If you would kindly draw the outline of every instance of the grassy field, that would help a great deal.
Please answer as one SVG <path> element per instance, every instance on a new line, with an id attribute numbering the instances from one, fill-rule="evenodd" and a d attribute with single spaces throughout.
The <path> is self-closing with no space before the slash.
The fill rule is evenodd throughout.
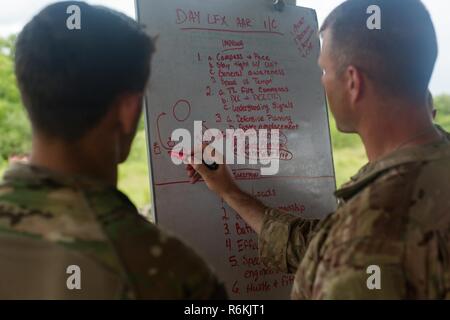
<path id="1" fill-rule="evenodd" d="M 126 193 L 135 204 L 141 209 L 148 206 L 151 202 L 149 182 L 149 173 L 147 157 L 145 132 L 142 125 L 134 141 L 132 150 L 128 161 L 119 167 L 119 189 Z M 337 130 L 333 119 L 330 119 L 330 125 L 333 147 L 333 155 L 336 175 L 337 185 L 341 185 L 357 172 L 359 168 L 367 162 L 365 152 L 361 142 L 359 136 L 339 133 Z M 444 109 L 440 109 L 438 113 L 437 122 L 450 132 L 450 111 L 447 107 Z M 3 172 L 7 164 L 5 160 L 0 160 L 0 173 Z"/>

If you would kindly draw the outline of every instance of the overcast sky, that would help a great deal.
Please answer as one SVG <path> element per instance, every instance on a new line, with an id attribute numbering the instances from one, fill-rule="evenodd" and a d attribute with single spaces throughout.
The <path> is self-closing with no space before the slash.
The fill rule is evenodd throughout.
<path id="1" fill-rule="evenodd" d="M 433 94 L 450 93 L 450 20 L 448 16 L 450 12 L 450 0 L 422 0 L 430 11 L 438 35 L 439 47 L 440 51 L 438 60 L 431 83 L 431 90 Z M 46 5 L 56 1 L 46 0 L 1 0 L 0 23 L 0 36 L 5 36 L 10 34 L 19 32 L 26 22 L 35 14 Z M 320 24 L 334 7 L 344 1 L 342 0 L 297 0 L 297 4 L 302 6 L 314 8 L 317 12 Z M 133 17 L 135 16 L 134 0 L 89 0 L 88 3 L 100 4 L 114 8 L 127 14 Z"/>

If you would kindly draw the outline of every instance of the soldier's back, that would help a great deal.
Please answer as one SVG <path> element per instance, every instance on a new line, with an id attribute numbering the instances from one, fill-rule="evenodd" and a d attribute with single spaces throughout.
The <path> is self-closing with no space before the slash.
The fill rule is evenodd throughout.
<path id="1" fill-rule="evenodd" d="M 0 186 L 0 272 L 5 280 L 0 283 L 0 299 L 111 299 L 128 298 L 151 299 L 213 299 L 226 297 L 224 289 L 203 261 L 190 249 L 174 238 L 161 231 L 141 217 L 129 199 L 116 189 L 85 179 L 58 176 L 41 168 L 24 165 L 14 165 L 6 174 Z"/>

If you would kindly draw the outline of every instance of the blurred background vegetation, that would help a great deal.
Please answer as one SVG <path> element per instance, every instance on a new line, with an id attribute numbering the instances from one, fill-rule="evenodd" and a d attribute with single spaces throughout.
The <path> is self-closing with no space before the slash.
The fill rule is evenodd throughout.
<path id="1" fill-rule="evenodd" d="M 2 175 L 8 164 L 8 160 L 11 156 L 27 154 L 30 148 L 30 129 L 21 102 L 15 79 L 13 63 L 15 35 L 5 39 L 0 37 L 0 174 Z M 151 203 L 149 187 L 149 177 L 144 124 L 142 120 L 128 161 L 120 167 L 119 176 L 119 188 L 127 194 L 140 209 L 147 207 Z M 359 168 L 367 162 L 365 152 L 358 136 L 339 133 L 333 119 L 330 119 L 330 124 L 333 147 L 333 154 L 338 187 L 357 172 Z M 442 95 L 435 98 L 435 105 L 438 111 L 436 122 L 450 132 L 450 95 Z"/>

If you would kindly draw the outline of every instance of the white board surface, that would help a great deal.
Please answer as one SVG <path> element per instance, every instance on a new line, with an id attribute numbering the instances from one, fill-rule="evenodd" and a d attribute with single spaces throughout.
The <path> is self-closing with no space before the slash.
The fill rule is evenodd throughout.
<path id="1" fill-rule="evenodd" d="M 185 166 L 175 166 L 170 158 L 170 152 L 175 143 L 169 139 L 174 129 L 183 128 L 193 131 L 195 121 L 204 121 L 205 128 L 276 128 L 281 129 L 280 172 L 274 176 L 261 176 L 257 165 L 232 165 L 232 170 L 240 186 L 267 204 L 307 218 L 322 218 L 335 209 L 335 200 L 332 195 L 335 185 L 325 95 L 320 81 L 321 71 L 317 66 L 320 44 L 317 35 L 317 22 L 315 10 L 287 5 L 282 12 L 274 11 L 271 0 L 137 0 L 137 18 L 152 36 L 158 36 L 156 53 L 153 59 L 151 80 L 146 96 L 146 113 L 155 219 L 158 224 L 189 244 L 210 264 L 220 279 L 224 281 L 232 299 L 288 299 L 294 276 L 282 274 L 266 268 L 258 262 L 257 237 L 237 214 L 219 198 L 209 191 L 203 182 L 191 185 L 187 179 Z"/>

